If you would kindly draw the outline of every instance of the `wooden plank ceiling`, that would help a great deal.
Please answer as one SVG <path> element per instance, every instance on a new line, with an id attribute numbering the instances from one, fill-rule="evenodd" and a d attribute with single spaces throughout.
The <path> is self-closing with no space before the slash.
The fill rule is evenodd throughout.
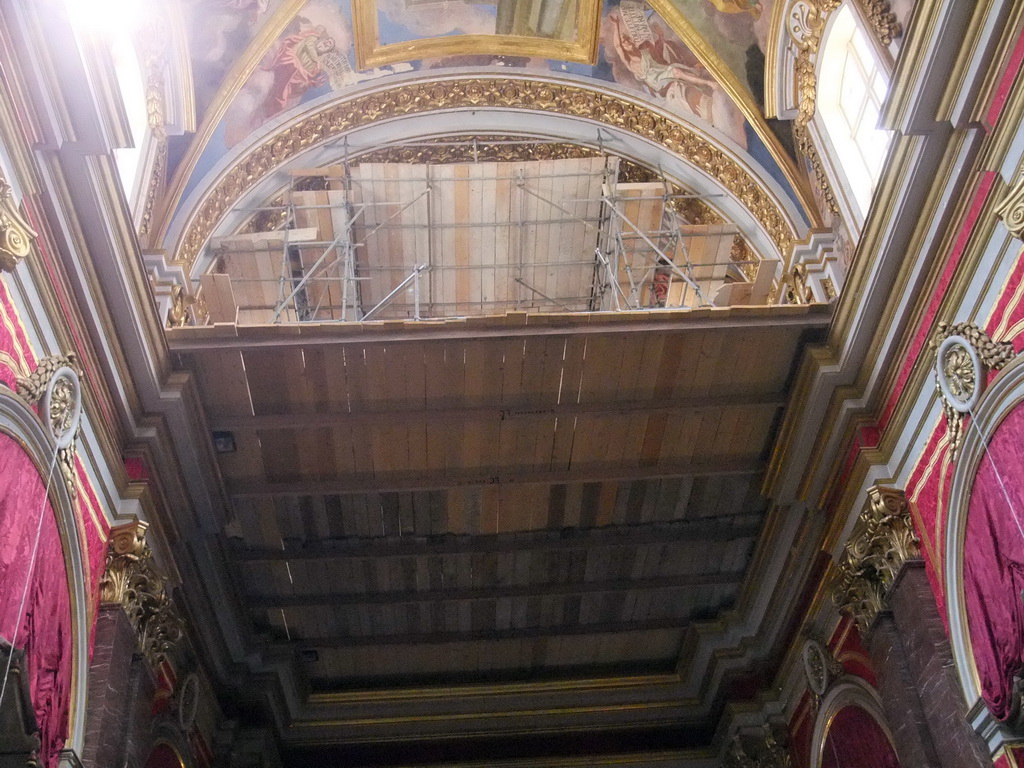
<path id="1" fill-rule="evenodd" d="M 283 336 L 284 328 L 250 328 L 238 339 L 211 328 L 204 343 L 182 353 L 185 364 L 195 371 L 210 427 L 236 450 L 217 455 L 232 507 L 225 548 L 251 621 L 252 636 L 301 649 L 312 690 L 418 681 L 521 679 L 602 671 L 673 670 L 688 627 L 735 604 L 768 506 L 759 489 L 794 359 L 807 332 L 823 320 L 813 307 L 746 309 L 736 322 L 677 322 L 688 313 L 495 317 L 488 320 L 489 337 L 444 333 L 454 323 L 365 325 L 386 332 L 352 337 L 334 327 Z M 534 322 L 549 323 L 545 334 L 527 334 Z M 733 317 L 724 309 L 702 311 L 712 319 Z"/>

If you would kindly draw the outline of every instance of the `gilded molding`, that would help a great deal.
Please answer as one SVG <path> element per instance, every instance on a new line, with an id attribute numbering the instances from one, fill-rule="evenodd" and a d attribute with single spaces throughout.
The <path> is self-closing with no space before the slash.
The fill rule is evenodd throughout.
<path id="1" fill-rule="evenodd" d="M 810 125 L 816 112 L 816 93 L 817 89 L 816 60 L 828 14 L 841 5 L 841 0 L 797 0 L 788 10 L 787 27 L 798 52 L 795 63 L 795 71 L 798 94 L 798 113 L 793 126 L 794 136 L 798 150 L 806 159 L 828 210 L 833 214 L 839 214 L 839 207 L 816 146 L 811 136 Z"/>
<path id="2" fill-rule="evenodd" d="M 19 212 L 13 200 L 13 190 L 10 184 L 0 175 L 0 271 L 13 271 L 17 266 L 30 252 L 32 242 L 37 236 Z"/>
<path id="3" fill-rule="evenodd" d="M 886 593 L 895 581 L 905 562 L 920 558 L 919 540 L 913 528 L 907 498 L 902 490 L 875 486 L 868 490 L 868 504 L 857 520 L 852 535 L 838 564 L 838 574 L 832 590 L 833 600 L 841 611 L 853 617 L 862 635 L 866 635 L 878 613 L 884 610 Z"/>
<path id="4" fill-rule="evenodd" d="M 679 122 L 614 94 L 600 93 L 580 86 L 501 78 L 475 78 L 462 80 L 406 84 L 332 105 L 275 134 L 249 152 L 225 173 L 205 198 L 187 226 L 176 253 L 176 260 L 190 268 L 217 224 L 239 197 L 274 169 L 307 149 L 357 128 L 383 120 L 440 110 L 499 107 L 541 111 L 594 120 L 626 130 L 665 147 L 715 179 L 750 211 L 782 253 L 787 253 L 795 233 L 779 206 L 751 174 L 717 146 Z"/>
<path id="5" fill-rule="evenodd" d="M 84 374 L 74 353 L 48 357 L 41 360 L 31 375 L 17 377 L 16 384 L 17 394 L 33 405 L 38 405 L 49 430 L 57 442 L 57 461 L 69 493 L 73 499 L 77 494 L 77 488 L 75 468 L 75 453 L 77 440 L 80 430 L 80 418 L 82 401 L 79 381 Z M 75 376 L 61 374 L 68 372 L 64 369 L 70 369 Z"/>
<path id="6" fill-rule="evenodd" d="M 1010 342 L 996 342 L 983 330 L 971 323 L 961 323 L 951 324 L 941 321 L 929 347 L 936 356 L 935 365 L 936 388 L 939 393 L 946 422 L 951 461 L 957 461 L 963 441 L 963 418 L 984 388 L 986 369 L 1002 370 L 1016 355 Z M 957 339 L 958 343 L 946 344 L 948 339 Z"/>
<path id="7" fill-rule="evenodd" d="M 1007 192 L 1003 199 L 994 210 L 995 214 L 1002 220 L 1012 236 L 1015 238 L 1024 240 L 1024 174 L 1022 174 Z"/>
<path id="8" fill-rule="evenodd" d="M 153 565 L 151 551 L 145 541 L 147 523 L 137 521 L 111 529 L 105 570 L 100 582 L 100 603 L 121 605 L 137 634 L 139 649 L 150 664 L 156 667 L 163 661 L 183 635 L 183 623 L 168 592 L 166 579 L 157 572 Z"/>
<path id="9" fill-rule="evenodd" d="M 138 233 L 141 239 L 149 234 L 153 222 L 156 203 L 166 185 L 167 156 L 168 150 L 166 127 L 166 85 L 164 72 L 166 64 L 166 50 L 165 37 L 158 21 L 154 19 L 146 30 L 145 41 L 146 100 L 147 120 L 155 144 L 155 157 L 148 181 Z"/>

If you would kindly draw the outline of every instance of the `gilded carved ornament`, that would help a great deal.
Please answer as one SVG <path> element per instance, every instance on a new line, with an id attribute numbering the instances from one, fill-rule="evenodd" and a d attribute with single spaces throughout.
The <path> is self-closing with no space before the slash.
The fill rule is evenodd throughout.
<path id="1" fill-rule="evenodd" d="M 13 191 L 11 185 L 0 175 L 0 271 L 13 271 L 21 261 L 29 254 L 32 242 L 38 235 L 29 226 L 18 210 L 13 200 Z"/>
<path id="2" fill-rule="evenodd" d="M 832 592 L 833 600 L 841 611 L 853 617 L 862 635 L 866 635 L 878 613 L 885 609 L 886 592 L 893 585 L 905 562 L 920 558 L 919 540 L 914 530 L 906 497 L 902 490 L 875 486 L 868 490 L 868 504 L 856 522 L 852 535 L 838 564 L 838 571 Z"/>
<path id="3" fill-rule="evenodd" d="M 144 237 L 149 234 L 153 221 L 157 201 L 166 182 L 168 147 L 166 129 L 166 89 L 164 72 L 167 59 L 167 33 L 164 20 L 154 16 L 139 34 L 143 53 L 146 87 L 145 95 L 148 125 L 155 143 L 155 158 L 149 177 L 139 227 L 139 236 Z"/>
<path id="4" fill-rule="evenodd" d="M 956 462 L 963 442 L 963 418 L 973 410 L 984 388 L 988 370 L 1000 370 L 1013 360 L 1015 353 L 1011 343 L 993 341 L 984 330 L 971 323 L 952 324 L 941 322 L 929 348 L 935 353 L 936 387 L 941 399 L 943 411 L 946 421 L 951 460 Z"/>
<path id="5" fill-rule="evenodd" d="M 842 666 L 824 644 L 810 637 L 805 643 L 801 655 L 808 687 L 818 703 L 836 680 L 843 676 L 844 670 Z"/>
<path id="6" fill-rule="evenodd" d="M 188 294 L 182 285 L 174 285 L 171 289 L 171 303 L 168 309 L 167 327 L 183 327 L 187 325 L 205 324 L 208 314 L 206 302 L 201 295 L 194 295 Z"/>
<path id="7" fill-rule="evenodd" d="M 100 582 L 101 603 L 119 605 L 123 608 L 137 635 L 139 649 L 151 665 L 158 666 L 182 637 L 183 623 L 167 590 L 167 581 L 153 567 L 151 551 L 145 541 L 147 523 L 137 521 L 111 529 L 105 570 Z"/>
<path id="8" fill-rule="evenodd" d="M 775 728 L 769 723 L 763 723 L 759 733 L 751 734 L 734 734 L 723 762 L 723 768 L 792 768 L 792 760 L 788 747 L 778 739 Z"/>
<path id="9" fill-rule="evenodd" d="M 902 35 L 902 27 L 895 15 L 890 9 L 890 3 L 885 0 L 858 0 L 866 18 L 874 33 L 883 46 L 888 46 Z"/>
<path id="10" fill-rule="evenodd" d="M 796 264 L 790 272 L 781 279 L 785 290 L 786 304 L 810 304 L 815 302 L 814 293 L 809 283 L 806 266 L 802 264 Z"/>
<path id="11" fill-rule="evenodd" d="M 1018 239 L 1024 239 L 1024 174 L 1022 174 L 1008 191 L 1003 199 L 995 209 L 995 214 L 1002 220 L 1012 236 Z"/>
<path id="12" fill-rule="evenodd" d="M 80 381 L 83 374 L 75 354 L 48 357 L 41 360 L 30 375 L 16 378 L 16 393 L 32 405 L 39 405 L 40 415 L 55 441 L 57 462 L 70 495 L 74 498 L 77 493 L 75 470 L 75 454 L 77 438 L 79 434 L 82 409 L 81 385 Z"/>
<path id="13" fill-rule="evenodd" d="M 809 128 L 816 112 L 817 90 L 816 61 L 828 15 L 842 5 L 842 0 L 797 0 L 789 6 L 786 16 L 786 28 L 798 52 L 795 63 L 797 90 L 797 115 L 793 128 L 798 151 L 806 158 L 827 207 L 832 214 L 839 214 L 839 207 L 820 156 L 812 138 Z M 902 29 L 885 0 L 857 0 L 880 42 L 887 45 L 902 34 Z"/>
<path id="14" fill-rule="evenodd" d="M 793 128 L 798 151 L 806 158 L 817 185 L 822 193 L 825 205 L 832 214 L 839 214 L 839 207 L 819 154 L 810 133 L 809 128 L 816 112 L 816 59 L 828 14 L 841 4 L 840 0 L 798 0 L 790 8 L 787 14 L 787 28 L 798 52 L 795 63 L 795 69 L 797 89 L 797 114 Z"/>
<path id="15" fill-rule="evenodd" d="M 332 105 L 283 130 L 248 153 L 226 173 L 204 199 L 185 229 L 175 259 L 190 269 L 220 220 L 242 195 L 273 170 L 305 150 L 360 127 L 396 117 L 462 108 L 512 108 L 549 112 L 596 121 L 629 131 L 662 146 L 717 180 L 750 211 L 782 253 L 788 253 L 794 233 L 778 204 L 749 172 L 717 146 L 679 122 L 624 98 L 574 85 L 501 78 L 476 78 L 438 82 L 422 82 L 398 86 L 386 91 L 364 95 Z"/>

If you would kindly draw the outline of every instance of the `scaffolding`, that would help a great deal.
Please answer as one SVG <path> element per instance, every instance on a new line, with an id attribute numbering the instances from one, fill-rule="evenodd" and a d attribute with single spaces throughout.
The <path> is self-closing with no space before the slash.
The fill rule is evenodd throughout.
<path id="1" fill-rule="evenodd" d="M 201 293 L 212 321 L 244 324 L 430 319 L 503 314 L 511 311 L 579 312 L 675 309 L 739 303 L 766 303 L 778 265 L 750 253 L 734 225 L 693 223 L 680 213 L 680 201 L 698 196 L 682 194 L 665 182 L 620 183 L 618 157 L 603 154 L 590 157 L 523 161 L 475 161 L 462 163 L 347 163 L 292 172 L 293 182 L 278 204 L 239 211 L 262 220 L 277 219 L 274 229 L 213 239 L 210 271 L 201 278 Z M 301 189 L 312 177 L 321 180 L 316 190 Z"/>

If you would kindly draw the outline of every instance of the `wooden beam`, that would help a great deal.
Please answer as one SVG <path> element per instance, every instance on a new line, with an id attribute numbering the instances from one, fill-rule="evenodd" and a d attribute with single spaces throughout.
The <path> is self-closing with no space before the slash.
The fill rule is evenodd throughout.
<path id="1" fill-rule="evenodd" d="M 746 515 L 630 525 L 618 525 L 587 529 L 572 528 L 497 534 L 465 535 L 447 535 L 432 537 L 397 536 L 391 537 L 349 537 L 337 540 L 309 542 L 285 548 L 275 547 L 246 547 L 232 540 L 227 541 L 226 551 L 232 559 L 240 561 L 273 561 L 397 557 L 494 552 L 536 551 L 558 549 L 569 550 L 607 546 L 640 546 L 652 544 L 669 544 L 696 541 L 730 541 L 756 537 L 761 530 L 763 514 L 750 513 Z"/>
<path id="2" fill-rule="evenodd" d="M 531 627 L 444 632 L 390 634 L 377 634 L 362 636 L 345 636 L 294 638 L 293 641 L 305 647 L 336 648 L 389 645 L 433 645 L 447 643 L 526 639 L 530 638 L 608 634 L 625 634 L 661 630 L 686 630 L 687 622 L 679 619 L 659 619 L 647 621 L 538 626 Z"/>
<path id="3" fill-rule="evenodd" d="M 714 396 L 672 400 L 645 400 L 578 403 L 567 403 L 550 406 L 516 408 L 499 406 L 452 408 L 387 409 L 324 413 L 299 413 L 244 415 L 215 415 L 210 417 L 210 426 L 212 430 L 229 431 L 248 429 L 300 429 L 349 426 L 362 424 L 385 425 L 398 425 L 424 422 L 503 421 L 517 419 L 547 418 L 586 414 L 615 416 L 637 414 L 666 414 L 714 409 L 780 407 L 787 401 L 779 393 L 758 393 L 741 396 Z"/>
<path id="4" fill-rule="evenodd" d="M 738 585 L 744 577 L 744 572 L 730 572 L 681 575 L 646 579 L 628 579 L 563 583 L 546 583 L 465 589 L 411 590 L 367 593 L 267 594 L 247 594 L 244 599 L 246 604 L 262 608 L 312 607 L 328 607 L 337 608 L 350 606 L 476 600 L 541 596 L 559 596 L 595 593 L 689 588 L 713 585 Z"/>
<path id="5" fill-rule="evenodd" d="M 618 464 L 601 464 L 556 471 L 526 468 L 516 469 L 497 468 L 455 473 L 430 472 L 391 473 L 379 475 L 361 474 L 335 480 L 306 480 L 287 482 L 268 482 L 260 478 L 226 479 L 228 493 L 233 497 L 325 496 L 370 492 L 410 491 L 479 486 L 492 486 L 527 483 L 554 484 L 616 481 L 681 477 L 756 475 L 764 471 L 765 463 L 758 457 L 730 458 L 715 461 L 705 460 L 680 463 L 666 463 L 645 467 L 631 467 Z"/>
<path id="6" fill-rule="evenodd" d="M 826 328 L 831 321 L 832 305 L 812 304 L 702 309 L 665 312 L 651 311 L 598 314 L 589 313 L 535 316 L 524 313 L 511 313 L 503 317 L 488 317 L 443 321 L 395 321 L 375 323 L 288 323 L 275 326 L 251 326 L 224 328 L 200 326 L 165 329 L 169 347 L 173 352 L 192 352 L 348 344 L 395 343 L 495 338 L 500 339 L 520 339 L 528 337 L 611 335 L 625 334 L 722 331 L 749 334 L 761 329 L 792 327 L 796 331 Z"/>

